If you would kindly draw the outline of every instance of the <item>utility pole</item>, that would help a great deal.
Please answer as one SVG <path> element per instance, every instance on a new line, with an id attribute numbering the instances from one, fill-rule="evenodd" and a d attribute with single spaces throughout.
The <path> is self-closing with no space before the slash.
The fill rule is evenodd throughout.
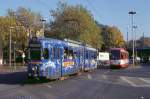
<path id="1" fill-rule="evenodd" d="M 2 36 L 0 32 L 0 65 L 4 64 L 3 63 L 3 53 L 2 40 Z"/>
<path id="2" fill-rule="evenodd" d="M 15 27 L 10 27 L 10 28 L 9 41 L 9 65 L 11 68 L 11 52 L 12 48 L 11 48 L 12 36 L 12 29 Z"/>
<path id="3" fill-rule="evenodd" d="M 137 26 L 133 26 L 134 30 L 135 28 L 135 33 L 134 31 L 135 35 L 134 35 L 135 39 L 134 41 L 135 47 L 135 58 L 137 58 L 137 48 L 136 41 L 137 43 L 136 36 L 137 29 L 138 27 Z"/>
<path id="4" fill-rule="evenodd" d="M 15 49 L 16 42 L 14 42 L 14 68 L 16 71 L 16 47 Z"/>
<path id="5" fill-rule="evenodd" d="M 142 47 L 144 47 L 144 31 L 143 33 L 143 38 L 142 43 Z"/>
<path id="6" fill-rule="evenodd" d="M 42 21 L 43 28 L 43 32 L 42 37 L 46 37 L 44 35 L 45 23 L 46 20 L 44 19 L 39 20 Z"/>
<path id="7" fill-rule="evenodd" d="M 133 59 L 133 68 L 135 65 L 135 58 L 134 45 L 134 39 L 133 26 L 133 16 L 137 13 L 134 11 L 130 11 L 129 14 L 131 15 L 132 19 L 132 32 L 133 44 L 132 53 L 133 51 L 132 55 Z"/>
<path id="8" fill-rule="evenodd" d="M 126 42 L 127 45 L 127 49 L 128 47 L 128 26 L 127 28 L 127 36 L 126 34 L 127 38 L 127 44 Z"/>

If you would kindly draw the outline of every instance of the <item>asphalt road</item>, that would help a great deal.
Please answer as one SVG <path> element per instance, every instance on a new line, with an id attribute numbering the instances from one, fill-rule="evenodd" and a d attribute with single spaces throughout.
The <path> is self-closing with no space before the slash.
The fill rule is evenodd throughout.
<path id="1" fill-rule="evenodd" d="M 72 76 L 65 80 L 61 81 L 62 80 L 51 81 L 47 83 L 41 83 L 33 84 L 25 83 L 23 82 L 27 81 L 26 72 L 23 71 L 19 72 L 1 72 L 0 75 L 0 99 L 150 99 L 150 66 L 148 63 L 147 65 L 139 66 L 138 68 L 134 68 L 130 67 L 125 69 L 101 69 L 90 72 L 82 73 L 82 75 L 78 76 Z"/>

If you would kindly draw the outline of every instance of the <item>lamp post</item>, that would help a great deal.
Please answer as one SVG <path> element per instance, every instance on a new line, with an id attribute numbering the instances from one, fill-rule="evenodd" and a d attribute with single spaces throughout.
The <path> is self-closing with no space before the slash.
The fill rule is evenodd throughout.
<path id="1" fill-rule="evenodd" d="M 9 41 L 9 66 L 11 66 L 11 52 L 12 48 L 11 48 L 12 36 L 12 29 L 15 27 L 10 27 L 10 28 Z"/>
<path id="2" fill-rule="evenodd" d="M 132 27 L 135 29 L 134 32 L 135 30 L 134 34 L 135 33 L 134 37 L 135 37 L 134 43 L 135 47 L 135 59 L 137 56 L 137 52 L 136 47 L 136 29 L 138 28 L 136 25 Z"/>
<path id="3" fill-rule="evenodd" d="M 132 51 L 133 61 L 133 68 L 135 65 L 135 60 L 134 56 L 135 58 L 134 46 L 135 46 L 134 43 L 134 39 L 133 26 L 133 16 L 137 13 L 135 11 L 131 11 L 127 14 L 131 15 L 132 19 L 132 32 L 133 44 L 132 50 L 133 52 Z"/>
<path id="4" fill-rule="evenodd" d="M 126 45 L 127 49 L 128 47 L 128 26 L 127 29 L 127 36 L 126 34 L 127 38 L 127 39 L 126 43 L 127 41 Z"/>
<path id="5" fill-rule="evenodd" d="M 44 37 L 44 35 L 45 23 L 46 20 L 44 19 L 39 20 L 42 21 L 43 28 L 43 32 L 42 37 Z"/>
<path id="6" fill-rule="evenodd" d="M 16 71 L 16 50 L 15 45 L 16 47 L 16 42 L 14 40 L 14 68 Z"/>

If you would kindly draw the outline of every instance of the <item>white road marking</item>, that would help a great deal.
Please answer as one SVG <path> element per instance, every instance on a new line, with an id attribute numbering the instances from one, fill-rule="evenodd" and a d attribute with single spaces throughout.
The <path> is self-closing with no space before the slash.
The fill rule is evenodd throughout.
<path id="1" fill-rule="evenodd" d="M 45 85 L 49 88 L 52 88 L 52 86 L 50 85 Z"/>
<path id="2" fill-rule="evenodd" d="M 141 78 L 137 78 L 145 82 L 150 84 L 150 80 L 146 80 L 146 79 L 139 77 Z"/>
<path id="3" fill-rule="evenodd" d="M 150 85 L 144 84 L 142 85 L 137 86 L 139 87 L 150 87 Z"/>
<path id="4" fill-rule="evenodd" d="M 141 96 L 140 99 L 144 99 L 144 96 Z"/>
<path id="5" fill-rule="evenodd" d="M 136 84 L 131 81 L 126 78 L 128 77 L 120 76 L 120 80 L 121 79 L 129 84 L 134 87 L 138 87 Z"/>
<path id="6" fill-rule="evenodd" d="M 102 75 L 103 80 L 104 79 L 107 79 L 107 76 L 106 75 Z"/>
<path id="7" fill-rule="evenodd" d="M 87 77 L 90 81 L 92 78 L 93 77 L 89 74 L 88 73 Z"/>

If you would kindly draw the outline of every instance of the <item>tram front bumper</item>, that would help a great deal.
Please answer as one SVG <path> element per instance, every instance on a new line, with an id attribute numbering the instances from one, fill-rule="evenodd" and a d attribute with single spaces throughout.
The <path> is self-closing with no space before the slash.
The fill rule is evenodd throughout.
<path id="1" fill-rule="evenodd" d="M 35 66 L 31 68 L 28 70 L 28 77 L 38 77 L 39 75 L 39 70 L 37 66 Z"/>

